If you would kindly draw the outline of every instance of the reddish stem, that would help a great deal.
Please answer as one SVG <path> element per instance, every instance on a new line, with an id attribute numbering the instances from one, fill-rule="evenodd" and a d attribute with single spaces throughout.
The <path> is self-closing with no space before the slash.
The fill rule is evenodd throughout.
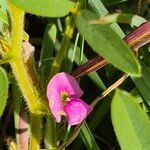
<path id="1" fill-rule="evenodd" d="M 19 144 L 20 150 L 28 150 L 28 129 L 27 116 L 27 112 L 25 110 L 21 110 L 20 112 L 19 121 Z"/>
<path id="2" fill-rule="evenodd" d="M 144 45 L 145 45 L 150 42 L 150 21 L 149 21 L 145 23 L 144 23 L 138 27 L 138 28 L 128 35 L 123 39 L 127 44 L 128 46 L 132 48 L 133 51 L 137 52 L 139 48 L 143 46 Z M 91 72 L 96 71 L 105 66 L 108 64 L 107 60 L 106 60 L 100 56 L 96 56 L 96 57 L 87 62 L 79 67 L 75 70 L 73 71 L 71 75 L 75 77 L 76 78 L 82 77 L 90 73 Z"/>

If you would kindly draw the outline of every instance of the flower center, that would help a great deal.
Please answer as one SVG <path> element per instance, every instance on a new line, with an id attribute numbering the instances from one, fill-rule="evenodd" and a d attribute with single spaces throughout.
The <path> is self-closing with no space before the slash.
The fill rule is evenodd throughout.
<path id="1" fill-rule="evenodd" d="M 61 92 L 61 99 L 63 103 L 65 103 L 69 101 L 70 101 L 70 97 L 68 93 L 66 92 Z"/>

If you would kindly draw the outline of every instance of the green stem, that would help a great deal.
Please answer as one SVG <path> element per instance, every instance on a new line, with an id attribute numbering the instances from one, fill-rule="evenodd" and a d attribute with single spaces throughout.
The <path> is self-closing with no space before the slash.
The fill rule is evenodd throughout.
<path id="1" fill-rule="evenodd" d="M 50 75 L 50 78 L 54 76 L 57 72 L 59 72 L 60 69 L 62 64 L 67 52 L 68 48 L 70 44 L 71 39 L 74 31 L 76 18 L 77 18 L 78 12 L 80 10 L 84 0 L 78 0 L 76 7 L 73 9 L 72 9 L 71 13 L 72 11 L 72 16 L 70 16 L 70 17 L 66 19 L 67 25 L 66 23 L 66 28 L 64 34 L 61 44 L 60 48 L 53 64 Z"/>
<path id="2" fill-rule="evenodd" d="M 12 42 L 11 49 L 8 53 L 9 57 L 12 58 L 10 62 L 10 64 L 12 68 L 13 73 L 15 76 L 19 86 L 21 90 L 26 101 L 30 111 L 33 113 L 40 113 L 37 111 L 43 110 L 43 106 L 44 107 L 39 101 L 39 95 L 40 95 L 38 91 L 34 85 L 25 65 L 23 60 L 22 51 L 23 31 L 24 33 L 23 29 L 24 11 L 10 3 L 9 3 L 11 14 L 12 32 Z"/>
<path id="3" fill-rule="evenodd" d="M 35 111 L 37 107 L 38 96 L 35 93 L 35 92 L 32 87 L 30 79 L 29 80 L 28 75 L 25 69 L 26 68 L 21 67 L 23 66 L 23 62 L 22 61 L 18 59 L 18 60 L 11 62 L 11 65 L 13 72 L 14 73 L 19 85 L 19 87 L 20 87 L 26 101 L 30 111 L 33 113 L 35 113 Z"/>
<path id="4" fill-rule="evenodd" d="M 71 38 L 74 30 L 74 26 L 76 26 L 71 22 L 67 25 L 64 35 L 61 45 L 61 46 L 56 57 L 51 70 L 50 77 L 51 78 L 59 71 L 65 56 L 70 43 Z M 52 136 L 51 140 L 50 138 L 47 138 L 47 143 L 52 146 L 51 147 L 49 150 L 53 150 L 56 149 L 56 127 L 55 129 L 56 124 L 53 118 L 52 117 L 50 121 L 49 119 L 49 124 L 51 128 L 52 129 L 48 131 L 50 132 L 48 133 L 51 138 Z"/>
<path id="5" fill-rule="evenodd" d="M 61 43 L 61 46 L 56 57 L 51 70 L 50 77 L 50 78 L 52 77 L 59 71 L 63 61 L 67 52 L 68 48 L 70 44 L 70 42 L 74 29 L 75 25 L 74 20 L 71 16 L 69 19 L 69 23 L 68 23 L 65 31 L 64 36 Z"/>
<path id="6" fill-rule="evenodd" d="M 42 116 L 40 115 L 35 114 L 31 114 L 30 117 L 30 135 L 31 133 L 30 138 L 30 142 L 29 142 L 30 144 L 29 149 L 32 150 L 40 150 L 41 133 L 42 125 Z"/>
<path id="7" fill-rule="evenodd" d="M 55 134 L 56 130 L 56 124 L 53 118 L 49 116 L 46 116 L 46 120 L 44 134 L 44 140 L 45 146 L 47 150 L 56 150 L 57 148 L 57 143 L 56 134 L 55 136 L 56 132 Z"/>
<path id="8" fill-rule="evenodd" d="M 72 17 L 69 18 L 69 23 L 68 23 L 65 31 L 64 36 L 61 43 L 61 46 L 56 57 L 51 70 L 50 77 L 51 78 L 59 71 L 63 61 L 68 49 L 73 32 L 74 31 L 75 23 Z M 56 144 L 57 146 L 56 141 L 58 141 L 54 139 L 56 139 L 56 127 L 55 129 L 56 124 L 53 118 L 50 119 L 52 120 L 48 120 L 49 122 L 49 124 L 51 128 L 48 133 L 50 138 L 45 139 L 47 140 L 48 145 L 52 145 L 51 146 L 49 150 L 53 150 L 56 149 Z"/>
<path id="9" fill-rule="evenodd" d="M 75 28 L 75 23 L 78 11 L 80 10 L 83 0 L 79 0 L 81 1 L 78 1 L 76 6 L 72 11 L 72 16 L 70 16 L 70 17 L 66 19 L 67 25 L 66 23 L 66 28 L 64 34 L 61 44 L 60 48 L 56 57 L 52 66 L 50 74 L 50 78 L 51 78 L 58 72 L 59 72 L 60 69 L 67 52 L 68 48 L 70 44 L 71 39 Z M 53 118 L 50 121 L 49 119 L 49 124 L 51 127 L 51 131 L 50 129 L 49 136 L 54 138 L 48 139 L 47 138 L 47 143 L 52 146 L 51 147 L 50 150 L 56 149 L 56 144 L 54 140 L 52 139 L 56 139 L 56 127 L 55 129 L 56 124 Z"/>
<path id="10" fill-rule="evenodd" d="M 11 15 L 12 34 L 12 38 L 11 49 L 8 53 L 7 55 L 11 58 L 10 64 L 12 68 L 13 73 L 23 94 L 24 98 L 25 99 L 31 113 L 31 121 L 30 125 L 31 129 L 30 146 L 30 149 L 32 150 L 36 150 L 40 149 L 40 141 L 41 135 L 40 133 L 42 125 L 42 115 L 37 113 L 41 113 L 41 111 L 47 112 L 47 107 L 44 102 L 40 103 L 40 93 L 36 87 L 35 87 L 27 69 L 27 68 L 23 60 L 22 51 L 23 31 L 23 25 L 24 15 L 24 11 L 17 7 L 11 3 L 9 3 Z"/>

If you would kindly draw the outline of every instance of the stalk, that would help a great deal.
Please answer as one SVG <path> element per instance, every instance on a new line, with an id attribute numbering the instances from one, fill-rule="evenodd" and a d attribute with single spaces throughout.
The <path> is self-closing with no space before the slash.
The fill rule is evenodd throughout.
<path id="1" fill-rule="evenodd" d="M 50 74 L 50 79 L 58 72 L 59 72 L 60 69 L 67 52 L 68 48 L 70 44 L 71 39 L 75 28 L 75 23 L 78 13 L 78 12 L 81 8 L 81 6 L 83 2 L 83 0 L 78 0 L 76 7 L 71 10 L 72 15 L 68 18 L 66 20 L 67 24 L 66 22 L 66 27 L 63 38 L 61 44 L 60 48 L 52 66 Z M 48 117 L 47 119 L 47 123 L 48 121 L 51 128 L 50 130 L 46 130 L 50 132 L 46 134 L 50 136 L 48 137 L 54 137 L 52 138 L 47 138 L 47 141 L 46 141 L 48 145 L 51 145 L 51 148 L 48 150 L 52 150 L 56 149 L 56 144 L 57 146 L 56 140 L 57 142 L 56 137 L 56 123 L 53 118 L 49 119 Z"/>
<path id="2" fill-rule="evenodd" d="M 14 75 L 17 81 L 25 100 L 30 111 L 31 116 L 29 117 L 31 118 L 30 127 L 31 131 L 30 136 L 30 150 L 36 150 L 40 149 L 40 143 L 41 133 L 40 133 L 42 125 L 42 118 L 41 111 L 47 112 L 47 108 L 45 104 L 45 103 L 39 101 L 40 99 L 40 95 L 38 90 L 34 85 L 32 80 L 29 74 L 26 66 L 24 62 L 22 48 L 23 35 L 23 31 L 24 11 L 11 3 L 9 3 L 10 10 L 11 16 L 12 37 L 12 41 L 10 50 L 7 55 L 11 58 L 10 64 Z"/>
<path id="3" fill-rule="evenodd" d="M 38 91 L 34 85 L 30 76 L 28 73 L 27 68 L 23 60 L 22 51 L 23 32 L 24 32 L 23 28 L 24 12 L 23 10 L 10 3 L 9 3 L 11 15 L 12 33 L 12 38 L 11 49 L 8 53 L 8 57 L 12 58 L 11 59 L 10 64 L 14 75 L 16 79 L 21 90 L 30 112 L 35 113 L 39 113 L 41 108 L 43 111 L 44 107 L 43 109 L 44 106 L 39 102 L 40 97 L 39 97 L 40 95 Z"/>

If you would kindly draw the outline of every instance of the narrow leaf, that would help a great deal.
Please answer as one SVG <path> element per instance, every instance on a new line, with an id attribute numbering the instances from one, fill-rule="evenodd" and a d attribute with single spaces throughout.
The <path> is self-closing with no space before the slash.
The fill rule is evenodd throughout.
<path id="1" fill-rule="evenodd" d="M 150 146 L 150 122 L 148 117 L 145 112 L 141 109 L 136 99 L 127 93 L 123 91 L 119 90 L 117 90 L 113 98 L 111 106 L 111 115 L 112 121 L 116 135 L 117 137 L 122 150 L 149 150 Z"/>
<path id="2" fill-rule="evenodd" d="M 52 137 L 50 136 L 54 134 L 51 134 L 56 131 L 56 124 L 51 122 L 54 122 L 54 118 L 50 117 L 52 116 L 47 116 L 46 119 L 46 121 L 44 129 L 44 143 L 47 150 L 52 150 L 55 146 L 56 148 L 56 144 L 57 142 L 56 137 Z"/>
<path id="3" fill-rule="evenodd" d="M 106 59 L 116 67 L 125 72 L 131 74 L 136 75 L 136 76 L 140 74 L 140 66 L 137 60 L 129 48 L 117 34 L 113 31 L 109 25 L 104 25 L 102 26 L 98 25 L 94 25 L 90 24 L 90 21 L 97 18 L 97 15 L 96 15 L 89 11 L 85 10 L 83 10 L 79 15 L 76 23 L 79 30 L 81 34 L 92 48 L 103 57 Z"/>
<path id="4" fill-rule="evenodd" d="M 10 19 L 6 12 L 4 10 L 0 9 L 0 22 L 4 23 L 8 26 L 10 26 Z M 29 40 L 29 36 L 24 30 L 23 34 L 23 38 L 26 42 L 27 41 Z"/>
<path id="5" fill-rule="evenodd" d="M 0 22 L 2 22 L 6 24 L 7 25 L 9 25 L 9 18 L 7 14 L 1 9 L 0 10 Z"/>
<path id="6" fill-rule="evenodd" d="M 150 107 L 143 97 L 142 98 L 138 90 L 136 89 L 138 88 L 135 88 L 129 93 L 133 95 L 131 96 L 134 96 L 139 104 L 141 104 L 142 108 L 144 111 L 144 112 L 148 113 L 150 111 Z"/>
<path id="7" fill-rule="evenodd" d="M 55 25 L 48 24 L 45 29 L 45 31 L 43 39 L 42 48 L 40 56 L 39 68 L 39 72 L 41 81 L 41 84 L 44 84 L 49 76 L 50 70 L 50 66 L 52 62 L 52 58 L 54 49 L 55 42 L 56 40 L 56 36 L 57 30 Z"/>
<path id="8" fill-rule="evenodd" d="M 109 13 L 107 9 L 105 7 L 101 1 L 97 0 L 90 0 L 89 3 L 91 7 L 92 7 L 94 12 L 97 12 L 95 13 L 99 16 L 104 16 L 108 14 Z M 125 35 L 122 30 L 117 23 L 113 23 L 109 26 L 114 30 L 112 31 L 115 31 L 122 39 Z"/>
<path id="9" fill-rule="evenodd" d="M 97 144 L 88 126 L 86 123 L 86 121 L 82 126 L 80 134 L 84 142 L 86 147 L 87 147 L 87 150 L 93 150 L 91 149 L 96 150 L 100 150 L 100 149 Z"/>
<path id="10" fill-rule="evenodd" d="M 137 15 L 129 14 L 125 14 L 116 13 L 112 14 L 101 17 L 97 20 L 94 20 L 90 22 L 93 24 L 109 24 L 114 22 L 121 23 L 126 23 L 132 25 L 130 26 L 135 26 L 137 27 L 141 25 L 143 23 L 147 21 L 147 20 L 142 17 L 141 17 Z"/>
<path id="11" fill-rule="evenodd" d="M 7 4 L 6 0 L 0 0 L 0 5 L 2 10 L 6 11 L 8 7 Z"/>
<path id="12" fill-rule="evenodd" d="M 8 94 L 8 80 L 7 75 L 4 69 L 0 67 L 0 116 L 2 116 L 4 110 L 7 102 Z"/>
<path id="13" fill-rule="evenodd" d="M 42 120 L 42 116 L 40 115 L 34 114 L 30 114 L 30 139 L 29 143 L 30 141 L 29 149 L 34 150 L 38 150 L 40 149 L 41 137 Z"/>
<path id="14" fill-rule="evenodd" d="M 144 63 L 141 62 L 142 66 L 142 75 L 141 77 L 137 77 L 131 76 L 131 77 L 137 88 L 139 92 L 145 100 L 149 105 L 150 107 L 150 70 L 146 67 Z"/>

